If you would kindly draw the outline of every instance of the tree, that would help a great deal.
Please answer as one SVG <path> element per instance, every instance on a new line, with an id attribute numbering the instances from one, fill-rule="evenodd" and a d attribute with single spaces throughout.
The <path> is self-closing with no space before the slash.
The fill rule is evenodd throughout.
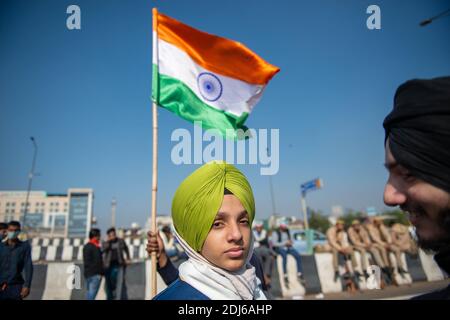
<path id="1" fill-rule="evenodd" d="M 365 213 L 358 211 L 356 211 L 356 212 L 350 209 L 350 210 L 346 211 L 348 212 L 340 219 L 344 220 L 346 228 L 347 227 L 351 226 L 351 225 L 354 220 L 358 220 L 360 221 L 366 217 L 367 216 Z"/>
<path id="2" fill-rule="evenodd" d="M 381 215 L 393 217 L 386 223 L 389 225 L 396 223 L 399 223 L 408 226 L 410 225 L 407 215 L 402 211 L 400 209 L 396 209 L 394 210 L 384 211 Z"/>
<path id="3" fill-rule="evenodd" d="M 322 212 L 313 210 L 314 209 L 309 209 L 310 214 L 309 221 L 309 225 L 311 229 L 314 229 L 323 233 L 326 233 L 327 229 L 330 227 L 330 223 L 327 216 L 325 216 Z"/>

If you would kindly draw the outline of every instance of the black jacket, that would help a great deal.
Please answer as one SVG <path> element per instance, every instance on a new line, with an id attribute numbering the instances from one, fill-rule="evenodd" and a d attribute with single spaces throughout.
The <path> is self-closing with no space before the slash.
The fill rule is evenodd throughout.
<path id="1" fill-rule="evenodd" d="M 448 274 L 450 274 L 450 246 L 447 246 L 439 251 L 434 257 L 436 262 L 442 270 L 443 270 Z M 413 300 L 450 300 L 450 285 L 447 287 L 437 291 L 418 296 L 413 298 Z"/>
<path id="2" fill-rule="evenodd" d="M 126 266 L 125 259 L 130 260 L 130 255 L 128 247 L 123 239 L 118 238 L 114 241 L 109 240 L 105 242 L 103 246 L 104 263 L 105 269 L 109 268 L 111 266 L 113 258 L 113 250 L 116 254 L 115 258 L 117 264 L 121 266 Z"/>
<path id="3" fill-rule="evenodd" d="M 0 285 L 4 283 L 10 285 L 21 284 L 25 287 L 30 288 L 33 274 L 33 267 L 31 253 L 31 247 L 29 242 L 23 242 L 19 240 L 14 246 L 10 246 L 5 242 L 0 242 Z M 25 277 L 21 276 L 24 272 Z"/>
<path id="4" fill-rule="evenodd" d="M 83 250 L 84 272 L 84 276 L 87 278 L 91 277 L 95 275 L 103 275 L 104 273 L 102 254 L 101 249 L 91 243 L 87 243 L 84 247 Z"/>

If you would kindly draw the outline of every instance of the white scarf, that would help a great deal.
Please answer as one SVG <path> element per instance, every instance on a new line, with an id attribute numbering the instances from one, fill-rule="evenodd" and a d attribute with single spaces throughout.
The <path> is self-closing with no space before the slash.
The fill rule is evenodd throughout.
<path id="1" fill-rule="evenodd" d="M 179 275 L 181 280 L 189 284 L 212 300 L 267 300 L 261 288 L 261 282 L 256 276 L 254 267 L 249 263 L 253 250 L 253 239 L 245 265 L 241 270 L 234 272 L 230 272 L 213 265 L 197 252 L 191 248 L 177 232 L 174 227 L 171 228 L 178 241 L 185 251 L 189 259 L 179 266 Z"/>

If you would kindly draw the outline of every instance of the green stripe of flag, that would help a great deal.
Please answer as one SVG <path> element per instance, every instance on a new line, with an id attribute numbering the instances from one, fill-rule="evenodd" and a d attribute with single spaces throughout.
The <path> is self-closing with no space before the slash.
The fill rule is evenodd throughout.
<path id="1" fill-rule="evenodd" d="M 157 66 L 153 65 L 152 99 L 160 106 L 172 112 L 180 117 L 193 123 L 195 121 L 201 121 L 203 129 L 217 129 L 224 137 L 236 139 L 235 130 L 240 129 L 245 131 L 248 129 L 243 124 L 248 117 L 248 113 L 244 113 L 241 118 L 221 110 L 212 107 L 200 100 L 192 90 L 180 80 L 164 75 L 158 73 Z M 227 133 L 227 129 L 233 130 Z"/>

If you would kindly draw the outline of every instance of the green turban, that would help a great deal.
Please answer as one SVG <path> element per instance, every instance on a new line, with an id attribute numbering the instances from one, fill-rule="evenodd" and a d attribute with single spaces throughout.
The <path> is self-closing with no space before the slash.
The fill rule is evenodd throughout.
<path id="1" fill-rule="evenodd" d="M 248 214 L 251 226 L 255 213 L 255 206 L 253 194 L 251 187 L 245 176 L 234 166 L 221 161 L 213 161 L 203 165 L 186 178 L 179 186 L 174 196 L 172 204 L 172 215 L 174 227 L 179 235 L 196 251 L 200 251 L 214 221 L 216 215 L 222 204 L 225 189 L 229 190 L 234 195 L 238 198 Z"/>

